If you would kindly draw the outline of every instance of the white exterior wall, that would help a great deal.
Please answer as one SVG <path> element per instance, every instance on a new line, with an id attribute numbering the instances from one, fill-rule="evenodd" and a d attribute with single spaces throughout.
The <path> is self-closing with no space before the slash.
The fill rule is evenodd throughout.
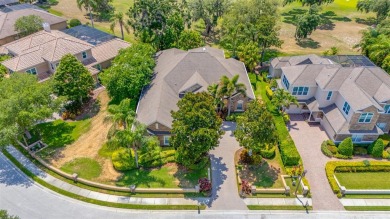
<path id="1" fill-rule="evenodd" d="M 344 111 L 343 110 L 342 111 L 345 100 L 342 96 L 343 95 L 337 95 L 335 102 L 336 105 L 344 116 L 349 123 L 351 119 L 353 114 L 355 113 L 352 108 L 350 110 L 348 115 L 345 115 Z"/>
<path id="2" fill-rule="evenodd" d="M 337 99 L 338 93 L 337 91 L 333 91 L 333 92 L 332 96 L 330 100 L 326 100 L 327 96 L 329 91 L 325 91 L 319 88 L 318 87 L 315 96 L 315 97 L 318 102 L 320 107 L 326 107 L 334 103 L 335 103 L 336 99 Z"/>
<path id="3" fill-rule="evenodd" d="M 334 140 L 333 136 L 334 138 L 335 132 L 333 128 L 332 128 L 329 122 L 325 116 L 321 121 L 320 123 L 322 127 L 323 127 L 329 138 L 333 141 L 334 141 Z"/>

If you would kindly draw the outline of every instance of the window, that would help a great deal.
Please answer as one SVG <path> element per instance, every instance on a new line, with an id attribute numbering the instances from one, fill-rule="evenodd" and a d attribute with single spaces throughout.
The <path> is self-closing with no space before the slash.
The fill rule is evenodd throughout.
<path id="1" fill-rule="evenodd" d="M 385 105 L 384 110 L 386 114 L 390 114 L 390 105 Z"/>
<path id="2" fill-rule="evenodd" d="M 352 135 L 352 141 L 356 143 L 361 142 L 363 139 L 364 135 Z"/>
<path id="3" fill-rule="evenodd" d="M 381 129 L 383 131 L 384 131 L 387 125 L 387 123 L 377 123 L 377 127 Z"/>
<path id="4" fill-rule="evenodd" d="M 343 110 L 346 115 L 348 115 L 350 110 L 350 106 L 346 101 L 343 106 Z"/>
<path id="5" fill-rule="evenodd" d="M 370 123 L 372 119 L 373 115 L 373 113 L 362 113 L 358 121 L 360 122 L 358 123 Z"/>
<path id="6" fill-rule="evenodd" d="M 96 66 L 94 67 L 100 71 L 102 70 L 102 68 L 100 64 L 96 64 L 98 65 L 94 65 Z"/>
<path id="7" fill-rule="evenodd" d="M 243 102 L 244 101 L 240 100 L 237 102 L 237 106 L 236 109 L 240 111 L 243 110 Z"/>
<path id="8" fill-rule="evenodd" d="M 32 69 L 28 69 L 26 72 L 30 74 L 35 75 L 37 74 L 36 68 L 30 68 Z"/>
<path id="9" fill-rule="evenodd" d="M 14 71 L 10 69 L 8 69 L 10 74 L 14 73 Z"/>
<path id="10" fill-rule="evenodd" d="M 51 69 L 54 70 L 55 70 L 55 68 L 53 64 L 51 63 L 50 62 Z"/>
<path id="11" fill-rule="evenodd" d="M 285 86 L 287 89 L 288 90 L 290 85 L 289 82 L 285 76 L 284 74 L 283 77 L 282 81 Z"/>
<path id="12" fill-rule="evenodd" d="M 327 95 L 327 96 L 326 100 L 329 101 L 332 97 L 333 92 L 331 91 L 329 91 Z"/>
<path id="13" fill-rule="evenodd" d="M 163 140 L 163 142 L 164 140 L 163 145 L 169 145 L 169 142 L 170 136 L 164 136 Z"/>
<path id="14" fill-rule="evenodd" d="M 294 87 L 293 90 L 292 94 L 295 95 L 307 95 L 308 93 L 309 88 L 307 87 Z"/>
<path id="15" fill-rule="evenodd" d="M 82 58 L 85 59 L 87 58 L 87 54 L 84 50 L 84 52 L 82 52 Z"/>

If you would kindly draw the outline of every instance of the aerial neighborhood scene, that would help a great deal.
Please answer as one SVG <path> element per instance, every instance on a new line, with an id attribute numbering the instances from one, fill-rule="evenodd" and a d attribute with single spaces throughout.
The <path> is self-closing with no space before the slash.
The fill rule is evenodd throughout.
<path id="1" fill-rule="evenodd" d="M 0 0 L 0 219 L 77 218 L 353 218 L 389 218 L 390 196 L 390 0 L 40 0 L 36 1 Z"/>

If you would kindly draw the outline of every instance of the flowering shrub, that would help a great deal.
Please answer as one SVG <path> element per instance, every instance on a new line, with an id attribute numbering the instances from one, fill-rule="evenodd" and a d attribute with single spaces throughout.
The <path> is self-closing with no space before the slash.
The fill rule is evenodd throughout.
<path id="1" fill-rule="evenodd" d="M 242 180 L 241 187 L 242 194 L 251 194 L 251 188 L 249 182 L 246 180 Z"/>
<path id="2" fill-rule="evenodd" d="M 200 189 L 200 192 L 206 192 L 211 191 L 212 187 L 212 185 L 210 181 L 206 178 L 200 178 L 198 181 Z"/>

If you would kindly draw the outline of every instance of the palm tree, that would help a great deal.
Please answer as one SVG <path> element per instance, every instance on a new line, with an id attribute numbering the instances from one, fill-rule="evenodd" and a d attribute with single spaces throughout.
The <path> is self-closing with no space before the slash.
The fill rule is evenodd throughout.
<path id="1" fill-rule="evenodd" d="M 273 100 L 271 100 L 274 105 L 278 107 L 278 109 L 284 112 L 287 107 L 288 109 L 290 105 L 293 104 L 294 104 L 298 106 L 299 104 L 296 97 L 291 94 L 287 91 L 283 89 L 277 89 L 273 94 L 272 99 Z"/>
<path id="2" fill-rule="evenodd" d="M 373 62 L 379 66 L 382 66 L 382 64 L 385 58 L 390 55 L 390 39 L 385 35 L 379 35 L 379 37 L 375 40 L 374 44 L 373 44 L 368 47 L 369 53 L 369 57 Z"/>
<path id="3" fill-rule="evenodd" d="M 119 13 L 115 13 L 113 17 L 110 19 L 111 23 L 110 28 L 113 33 L 114 31 L 114 29 L 117 23 L 120 25 L 122 40 L 124 40 L 124 33 L 123 28 L 125 29 L 128 34 L 129 32 L 129 25 L 125 22 L 124 21 L 124 16 L 122 12 L 117 12 Z"/>
<path id="4" fill-rule="evenodd" d="M 242 83 L 238 83 L 239 75 L 236 75 L 231 78 L 233 79 L 230 79 L 226 76 L 225 75 L 221 77 L 220 82 L 220 94 L 227 97 L 228 101 L 228 116 L 230 116 L 231 106 L 231 98 L 233 94 L 238 94 L 236 93 L 242 94 L 245 98 L 246 96 L 246 88 L 244 84 Z"/>
<path id="5" fill-rule="evenodd" d="M 133 123 L 135 119 L 135 112 L 132 110 L 131 105 L 131 100 L 127 98 L 123 100 L 122 100 L 119 105 L 110 105 L 108 108 L 108 113 L 109 113 L 106 118 L 109 120 L 114 122 L 114 127 L 116 130 L 119 126 L 123 126 L 125 130 L 129 125 Z"/>
<path id="6" fill-rule="evenodd" d="M 219 84 L 214 83 L 214 84 L 209 85 L 207 89 L 209 93 L 214 99 L 214 103 L 217 108 L 217 112 L 219 112 L 223 107 L 223 102 L 221 92 L 220 94 Z"/>
<path id="7" fill-rule="evenodd" d="M 85 6 L 84 7 L 87 11 L 89 14 L 91 22 L 92 27 L 94 27 L 93 17 L 92 12 L 92 7 L 93 9 L 96 5 L 97 4 L 95 0 L 77 0 L 77 4 L 80 10 L 81 10 L 81 7 Z"/>

